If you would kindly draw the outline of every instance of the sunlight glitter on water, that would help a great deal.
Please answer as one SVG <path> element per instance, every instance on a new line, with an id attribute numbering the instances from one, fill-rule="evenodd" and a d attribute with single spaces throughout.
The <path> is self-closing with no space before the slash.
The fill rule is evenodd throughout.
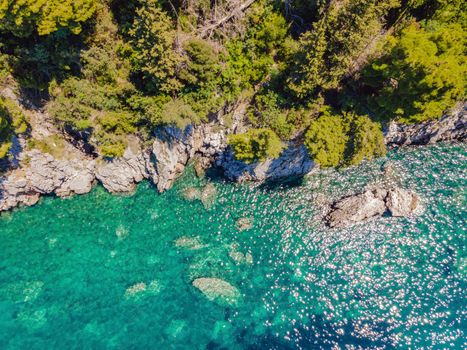
<path id="1" fill-rule="evenodd" d="M 114 197 L 97 188 L 93 193 L 64 201 L 48 198 L 34 208 L 24 209 L 0 217 L 0 347 L 7 349 L 41 348 L 60 349 L 78 346 L 82 348 L 267 349 L 353 348 L 462 348 L 465 344 L 465 291 L 466 281 L 465 224 L 466 146 L 440 146 L 391 152 L 390 157 L 349 169 L 320 171 L 297 184 L 251 186 L 228 184 L 214 181 L 209 190 L 209 206 L 200 199 L 185 199 L 187 189 L 193 187 L 201 194 L 207 180 L 197 179 L 189 172 L 167 193 L 158 196 L 148 184 L 141 184 L 134 196 Z M 424 212 L 416 218 L 382 218 L 344 229 L 332 230 L 323 227 L 320 219 L 328 203 L 342 196 L 360 191 L 370 184 L 387 181 L 381 166 L 389 160 L 397 176 L 391 180 L 422 195 Z M 202 277 L 221 279 L 240 291 L 239 303 L 230 305 L 210 300 L 192 285 L 192 280 Z"/>

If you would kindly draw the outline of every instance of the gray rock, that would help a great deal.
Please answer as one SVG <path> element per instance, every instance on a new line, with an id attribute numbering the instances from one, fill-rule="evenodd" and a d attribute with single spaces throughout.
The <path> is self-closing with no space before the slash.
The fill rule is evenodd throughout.
<path id="1" fill-rule="evenodd" d="M 311 172 L 316 167 L 309 156 L 305 146 L 297 146 L 291 145 L 276 159 L 269 159 L 263 162 L 259 162 L 251 164 L 246 164 L 235 159 L 231 151 L 228 152 L 216 163 L 224 169 L 225 176 L 231 180 L 237 182 L 274 180 L 296 176 L 302 176 Z"/>
<path id="2" fill-rule="evenodd" d="M 122 192 L 130 192 L 134 190 L 136 184 L 145 179 L 149 178 L 150 173 L 148 164 L 149 162 L 149 156 L 147 152 L 133 152 L 131 148 L 127 148 L 124 153 L 123 157 L 117 158 L 110 160 L 103 160 L 96 168 L 96 177 L 108 191 L 115 193 Z"/>
<path id="3" fill-rule="evenodd" d="M 409 216 L 415 213 L 419 205 L 419 199 L 417 195 L 410 191 L 396 187 L 386 189 L 377 187 L 366 191 L 362 193 L 343 198 L 331 205 L 331 209 L 326 218 L 326 223 L 331 227 L 344 227 L 376 217 L 380 217 L 387 212 L 393 217 Z"/>
<path id="4" fill-rule="evenodd" d="M 417 208 L 419 204 L 419 200 L 418 196 L 414 193 L 400 188 L 395 188 L 390 190 L 386 199 L 386 205 L 388 209 L 392 216 L 399 217 L 409 216 L 413 214 Z"/>
<path id="5" fill-rule="evenodd" d="M 390 147 L 412 145 L 420 145 L 431 144 L 442 141 L 464 141 L 467 136 L 467 104 L 463 104 L 456 110 L 436 120 L 410 125 L 393 122 L 390 123 L 385 135 L 385 143 Z"/>
<path id="6" fill-rule="evenodd" d="M 41 194 L 50 194 L 54 193 L 62 198 L 74 194 L 82 194 L 90 191 L 95 178 L 94 173 L 95 161 L 85 157 L 77 159 L 65 160 L 56 159 L 49 154 L 43 153 L 37 150 L 24 152 L 24 156 L 28 158 L 29 162 L 24 168 L 20 168 L 12 171 L 4 177 L 0 179 L 0 211 L 10 209 L 19 205 L 33 205 L 37 202 Z"/>
<path id="7" fill-rule="evenodd" d="M 333 209 L 330 213 L 327 218 L 328 225 L 331 227 L 344 227 L 354 223 L 363 221 L 377 216 L 381 216 L 386 210 L 385 197 L 387 193 L 383 190 L 375 189 L 373 190 L 369 190 L 363 193 L 351 196 L 340 200 L 333 205 Z"/>

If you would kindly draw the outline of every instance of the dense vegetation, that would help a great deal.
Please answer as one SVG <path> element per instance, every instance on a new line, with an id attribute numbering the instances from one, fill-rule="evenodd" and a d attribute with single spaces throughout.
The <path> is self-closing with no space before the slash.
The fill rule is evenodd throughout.
<path id="1" fill-rule="evenodd" d="M 183 129 L 187 124 L 207 121 L 210 116 L 243 103 L 248 105 L 245 121 L 251 129 L 242 135 L 230 135 L 229 141 L 238 159 L 250 162 L 278 156 L 289 140 L 303 141 L 313 158 L 323 166 L 350 165 L 385 154 L 381 125 L 392 119 L 408 123 L 437 118 L 465 97 L 466 87 L 465 40 L 466 22 L 465 3 L 459 0 L 364 0 L 324 1 L 222 0 L 218 1 L 110 0 L 15 1 L 7 0 L 0 3 L 0 85 L 7 85 L 12 79 L 18 83 L 22 92 L 40 98 L 48 112 L 63 131 L 83 140 L 104 157 L 122 156 L 127 144 L 127 136 L 132 133 L 147 140 L 157 126 L 171 124 Z M 13 135 L 26 131 L 26 121 L 6 97 L 0 100 L 0 158 L 6 155 Z"/>

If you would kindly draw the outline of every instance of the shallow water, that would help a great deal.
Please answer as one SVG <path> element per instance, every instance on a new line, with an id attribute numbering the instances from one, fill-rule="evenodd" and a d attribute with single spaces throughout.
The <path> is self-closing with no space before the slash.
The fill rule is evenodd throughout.
<path id="1" fill-rule="evenodd" d="M 45 198 L 37 206 L 0 215 L 0 349 L 291 349 L 368 348 L 381 349 L 404 348 L 465 348 L 467 255 L 465 248 L 466 162 L 467 146 L 440 146 L 393 151 L 387 158 L 342 171 L 321 171 L 301 181 L 283 185 L 237 185 L 215 181 L 216 195 L 206 196 L 202 200 L 185 200 L 186 188 L 202 188 L 207 181 L 195 178 L 189 170 L 170 191 L 160 195 L 147 183 L 141 184 L 132 196 L 112 196 L 99 187 L 90 194 L 66 199 Z M 424 211 L 418 218 L 384 218 L 341 230 L 331 230 L 321 227 L 319 216 L 328 201 L 359 190 L 377 181 L 392 181 L 416 191 L 422 196 Z M 210 300 L 190 283 L 198 277 L 216 277 L 228 282 L 241 293 L 236 301 Z M 396 175 L 385 179 L 381 169 L 386 161 L 392 162 Z M 243 217 L 243 228 L 237 222 Z"/>

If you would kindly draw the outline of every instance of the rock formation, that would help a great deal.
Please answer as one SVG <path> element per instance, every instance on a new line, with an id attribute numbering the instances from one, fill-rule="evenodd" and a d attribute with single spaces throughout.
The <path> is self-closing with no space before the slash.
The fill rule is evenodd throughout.
<path id="1" fill-rule="evenodd" d="M 90 191 L 95 178 L 95 160 L 83 157 L 69 160 L 65 159 L 57 159 L 46 153 L 42 153 L 36 150 L 25 152 L 27 165 L 9 172 L 5 177 L 0 178 L 0 211 L 9 209 L 20 204 L 27 205 L 33 205 L 38 201 L 39 195 L 46 194 L 56 194 L 57 196 L 64 197 L 74 194 L 83 194 Z"/>
<path id="2" fill-rule="evenodd" d="M 419 197 L 414 193 L 404 189 L 395 187 L 387 189 L 381 188 L 376 188 L 370 189 L 362 193 L 343 198 L 332 204 L 331 209 L 326 219 L 326 223 L 331 227 L 344 227 L 373 218 L 382 216 L 386 213 L 392 216 L 409 216 L 415 213 L 419 205 Z"/>
<path id="3" fill-rule="evenodd" d="M 417 124 L 399 124 L 395 122 L 391 122 L 385 136 L 385 143 L 390 147 L 412 145 L 422 145 L 431 144 L 442 141 L 464 141 L 467 136 L 467 105 L 464 104 L 450 114 L 448 114 L 437 120 L 429 121 Z"/>
<path id="4" fill-rule="evenodd" d="M 307 174 L 314 168 L 314 164 L 309 155 L 304 145 L 297 146 L 291 145 L 276 159 L 270 159 L 263 162 L 257 162 L 252 164 L 248 164 L 235 160 L 233 153 L 230 150 L 224 154 L 217 160 L 217 164 L 223 168 L 225 176 L 229 179 L 236 182 L 255 181 L 275 180 L 288 177 L 297 176 L 302 176 Z"/>
<path id="5" fill-rule="evenodd" d="M 168 190 L 190 161 L 196 161 L 197 170 L 200 174 L 203 168 L 214 166 L 222 169 L 227 178 L 235 182 L 275 180 L 296 176 L 304 176 L 316 168 L 305 147 L 291 142 L 278 158 L 250 164 L 237 161 L 227 143 L 227 134 L 242 131 L 241 118 L 239 114 L 231 127 L 222 126 L 222 119 L 197 126 L 189 126 L 183 130 L 168 126 L 157 129 L 151 147 L 128 147 L 122 157 L 111 159 L 96 158 L 95 154 L 84 154 L 85 145 L 73 145 L 65 141 L 63 159 L 35 149 L 27 150 L 27 140 L 15 139 L 8 172 L 0 175 L 0 211 L 11 209 L 19 205 L 32 205 L 37 203 L 40 195 L 55 194 L 62 197 L 89 192 L 96 179 L 110 192 L 129 192 L 134 190 L 136 184 L 144 179 L 152 181 L 160 192 Z M 391 124 L 385 137 L 386 143 L 390 146 L 431 143 L 444 140 L 465 140 L 467 121 L 466 108 L 464 105 L 460 110 L 439 120 L 412 125 Z M 353 201 L 360 201 L 359 210 L 353 211 L 342 202 L 336 213 L 346 213 L 350 221 L 359 221 L 379 214 L 382 209 L 380 194 L 368 193 L 361 197 L 356 197 Z M 44 139 L 60 133 L 53 124 L 49 122 L 47 114 L 35 109 L 31 114 L 32 136 L 38 139 Z M 388 200 L 394 207 L 393 215 L 409 212 L 410 206 L 402 206 L 401 193 L 391 193 Z M 191 193 L 208 207 L 213 202 L 211 192 Z"/>
<path id="6" fill-rule="evenodd" d="M 238 299 L 240 295 L 239 290 L 233 286 L 229 283 L 221 279 L 217 278 L 197 278 L 192 282 L 193 286 L 200 290 L 209 300 L 214 301 L 222 302 L 226 302 L 230 304 L 235 303 Z"/>

